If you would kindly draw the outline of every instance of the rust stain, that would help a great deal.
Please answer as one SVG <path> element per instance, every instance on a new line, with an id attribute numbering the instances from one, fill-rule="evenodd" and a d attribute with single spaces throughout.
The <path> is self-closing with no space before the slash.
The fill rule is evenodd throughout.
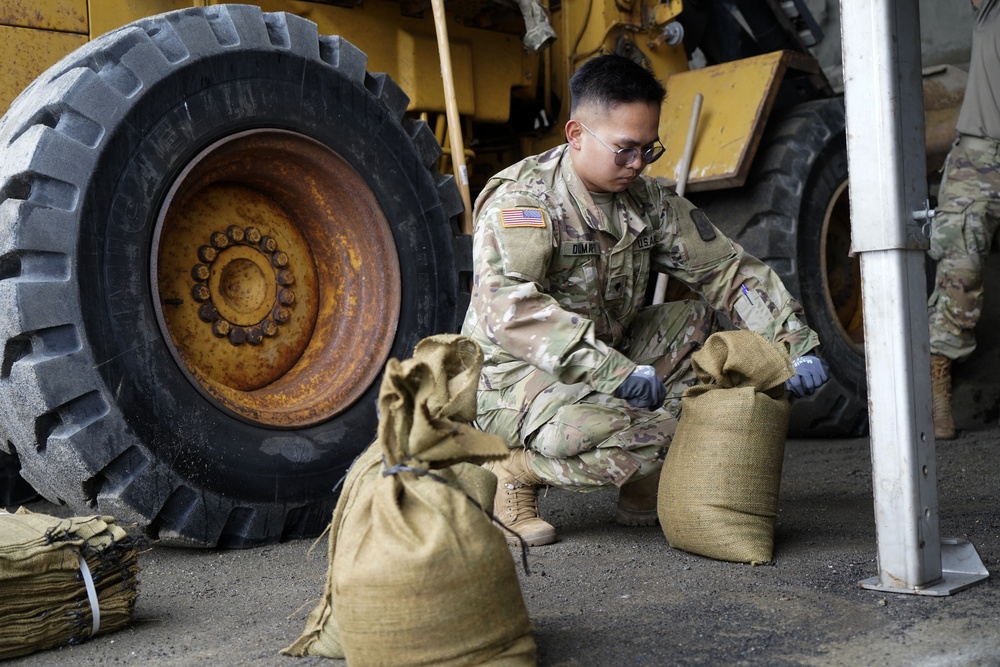
<path id="1" fill-rule="evenodd" d="M 0 25 L 0 62 L 5 63 L 5 72 L 0 90 L 0 112 L 5 112 L 15 97 L 46 69 L 64 55 L 86 43 L 86 38 L 80 35 L 25 28 L 12 27 Z"/>
<path id="2" fill-rule="evenodd" d="M 88 34 L 87 0 L 8 0 L 0 4 L 0 25 L 33 28 L 81 34 Z"/>
<path id="3" fill-rule="evenodd" d="M 336 154 L 316 142 L 288 131 L 260 130 L 233 135 L 198 156 L 177 191 L 170 196 L 157 236 L 157 279 L 159 312 L 175 356 L 195 383 L 221 407 L 249 420 L 279 428 L 295 428 L 319 423 L 347 408 L 368 388 L 386 361 L 400 312 L 400 272 L 392 233 L 364 180 Z"/>

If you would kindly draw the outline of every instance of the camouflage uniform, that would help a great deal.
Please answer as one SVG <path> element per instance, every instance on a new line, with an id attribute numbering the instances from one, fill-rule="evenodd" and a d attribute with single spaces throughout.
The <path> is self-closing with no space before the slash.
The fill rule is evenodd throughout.
<path id="1" fill-rule="evenodd" d="M 997 91 L 1000 87 L 1000 2 L 996 0 L 984 0 L 976 12 L 976 25 L 973 32 L 968 83 L 956 127 L 961 137 L 949 154 L 939 192 L 937 214 L 932 225 L 930 255 L 938 261 L 934 290 L 929 300 L 930 353 L 959 361 L 969 358 L 975 347 L 974 328 L 980 318 L 983 302 L 982 263 L 988 254 L 1000 220 L 1000 101 Z"/>
<path id="2" fill-rule="evenodd" d="M 642 176 L 614 198 L 619 228 L 597 207 L 573 168 L 565 144 L 516 164 L 493 177 L 476 201 L 475 216 L 473 296 L 462 332 L 482 346 L 485 358 L 478 396 L 478 421 L 481 428 L 505 437 L 511 447 L 527 446 L 536 452 L 532 470 L 550 485 L 583 491 L 642 478 L 658 471 L 676 426 L 683 389 L 694 383 L 689 356 L 718 327 L 713 308 L 723 312 L 737 326 L 753 329 L 771 340 L 786 342 L 796 357 L 818 345 L 817 336 L 801 322 L 801 310 L 772 271 L 721 234 L 698 208 L 653 180 Z M 634 408 L 612 395 L 638 364 L 652 364 L 668 387 L 664 407 L 653 411 Z M 651 271 L 664 272 L 686 284 L 707 302 L 683 301 L 642 308 Z"/>
<path id="3" fill-rule="evenodd" d="M 1000 220 L 1000 143 L 981 139 L 971 140 L 963 137 L 949 154 L 939 194 L 939 205 L 932 225 L 930 255 L 938 260 L 934 289 L 929 300 L 930 344 L 931 353 L 960 361 L 969 357 L 975 348 L 974 328 L 980 317 L 983 304 L 982 264 L 988 254 Z"/>

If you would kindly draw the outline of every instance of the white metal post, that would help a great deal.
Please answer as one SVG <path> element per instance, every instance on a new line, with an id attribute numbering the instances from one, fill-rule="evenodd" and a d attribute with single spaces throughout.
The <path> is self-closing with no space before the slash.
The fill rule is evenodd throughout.
<path id="1" fill-rule="evenodd" d="M 879 568 L 878 576 L 860 583 L 864 587 L 893 592 L 944 595 L 962 589 L 988 576 L 971 543 L 940 539 L 929 371 L 929 346 L 924 265 L 926 239 L 915 213 L 926 210 L 926 179 L 918 6 L 915 2 L 895 0 L 841 0 L 842 33 L 853 249 L 861 258 L 874 498 Z"/>

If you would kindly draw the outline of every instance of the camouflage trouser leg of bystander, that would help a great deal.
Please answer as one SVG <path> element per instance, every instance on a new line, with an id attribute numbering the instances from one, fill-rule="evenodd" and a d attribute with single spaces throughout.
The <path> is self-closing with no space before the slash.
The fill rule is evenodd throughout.
<path id="1" fill-rule="evenodd" d="M 929 329 L 931 354 L 960 361 L 969 357 L 975 348 L 974 329 L 981 316 L 983 300 L 982 264 L 989 252 L 1000 221 L 1000 144 L 989 142 L 973 148 L 960 142 L 949 154 L 939 194 L 939 203 L 931 231 L 930 256 L 938 261 L 934 288 L 929 300 Z"/>
<path id="2" fill-rule="evenodd" d="M 626 335 L 621 351 L 638 363 L 653 365 L 667 383 L 667 399 L 663 407 L 654 411 L 638 409 L 610 395 L 596 392 L 586 385 L 565 385 L 539 370 L 505 389 L 480 392 L 478 423 L 486 430 L 505 437 L 512 447 L 525 446 L 537 453 L 532 462 L 532 469 L 546 484 L 581 491 L 595 490 L 608 485 L 620 486 L 628 481 L 640 479 L 658 472 L 677 424 L 681 393 L 695 382 L 689 356 L 717 327 L 714 313 L 705 303 L 686 301 L 658 305 L 641 310 Z"/>

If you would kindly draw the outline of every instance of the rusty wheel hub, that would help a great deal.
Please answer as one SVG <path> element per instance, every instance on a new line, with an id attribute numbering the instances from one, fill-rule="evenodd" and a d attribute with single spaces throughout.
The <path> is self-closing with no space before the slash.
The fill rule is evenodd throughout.
<path id="1" fill-rule="evenodd" d="M 848 181 L 845 180 L 836 190 L 828 205 L 824 221 L 821 248 L 822 273 L 829 312 L 837 314 L 834 320 L 842 337 L 859 351 L 863 351 L 864 334 L 860 266 L 859 260 L 850 254 L 850 214 L 848 194 Z"/>
<path id="2" fill-rule="evenodd" d="M 353 403 L 373 382 L 390 352 L 400 308 L 399 265 L 391 230 L 365 181 L 331 149 L 301 135 L 281 130 L 256 130 L 230 136 L 203 151 L 176 180 L 161 209 L 154 238 L 152 270 L 158 320 L 174 358 L 197 388 L 218 406 L 247 421 L 277 428 L 299 428 L 327 420 Z"/>

